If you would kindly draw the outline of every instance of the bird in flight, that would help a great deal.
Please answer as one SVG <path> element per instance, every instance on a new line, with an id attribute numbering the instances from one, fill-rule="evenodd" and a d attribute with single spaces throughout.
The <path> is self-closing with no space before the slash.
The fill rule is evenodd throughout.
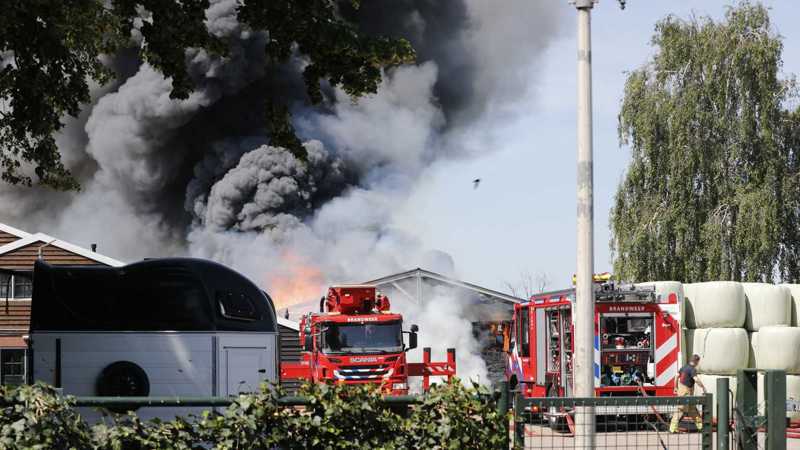
<path id="1" fill-rule="evenodd" d="M 473 180 L 474 189 L 477 189 L 481 181 L 481 179 L 479 178 L 477 178 Z"/>

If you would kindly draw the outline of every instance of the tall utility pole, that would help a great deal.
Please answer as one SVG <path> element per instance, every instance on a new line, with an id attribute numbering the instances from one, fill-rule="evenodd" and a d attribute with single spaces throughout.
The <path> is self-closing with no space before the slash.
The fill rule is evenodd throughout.
<path id="1" fill-rule="evenodd" d="M 593 281 L 593 155 L 591 60 L 591 12 L 596 0 L 572 0 L 578 14 L 577 27 L 577 215 L 577 254 L 575 322 L 575 352 L 573 361 L 574 379 L 574 393 L 576 397 L 594 397 L 594 304 Z M 595 423 L 594 408 L 590 407 L 576 408 L 575 422 L 576 426 L 576 448 L 593 449 L 595 445 Z"/>

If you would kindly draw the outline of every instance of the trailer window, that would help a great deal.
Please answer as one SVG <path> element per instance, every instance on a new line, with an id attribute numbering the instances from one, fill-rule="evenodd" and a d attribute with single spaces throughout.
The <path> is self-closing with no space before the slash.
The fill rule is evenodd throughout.
<path id="1" fill-rule="evenodd" d="M 323 348 L 326 353 L 394 353 L 402 351 L 402 331 L 399 321 L 390 323 L 343 324 L 335 323 L 328 323 L 323 325 Z"/>
<path id="2" fill-rule="evenodd" d="M 261 319 L 253 303 L 246 295 L 238 293 L 228 292 L 218 292 L 217 299 L 220 311 L 223 317 L 236 320 L 254 321 Z"/>
<path id="3" fill-rule="evenodd" d="M 519 327 L 518 334 L 519 352 L 521 356 L 529 356 L 529 346 L 530 342 L 529 335 L 529 318 L 530 310 L 526 308 L 520 310 L 520 314 Z"/>
<path id="4" fill-rule="evenodd" d="M 201 282 L 190 273 L 177 270 L 164 270 L 132 271 L 122 275 L 114 270 L 93 270 L 55 273 L 52 286 L 55 290 L 53 302 L 47 310 L 40 309 L 38 320 L 44 321 L 46 328 L 60 330 L 129 331 L 160 331 L 165 330 L 180 331 L 211 330 L 213 325 L 210 320 L 209 301 Z"/>

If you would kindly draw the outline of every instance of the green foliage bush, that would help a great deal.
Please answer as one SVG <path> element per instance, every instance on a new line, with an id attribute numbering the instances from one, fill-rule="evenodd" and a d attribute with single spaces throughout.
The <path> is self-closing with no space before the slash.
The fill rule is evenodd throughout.
<path id="1" fill-rule="evenodd" d="M 143 421 L 134 414 L 112 416 L 107 423 L 88 425 L 74 407 L 74 398 L 59 395 L 54 388 L 41 384 L 11 388 L 0 386 L 0 449 L 90 449 L 107 450 L 170 449 L 183 450 L 209 448 L 224 450 L 249 449 L 466 449 L 501 448 L 507 433 L 507 416 L 498 414 L 494 397 L 481 386 L 466 387 L 457 381 L 434 385 L 421 404 L 411 406 L 408 410 L 384 403 L 380 392 L 371 386 L 305 385 L 299 393 L 309 401 L 307 407 L 282 406 L 277 399 L 286 395 L 279 387 L 263 385 L 259 393 L 239 396 L 231 406 L 219 412 L 205 412 L 200 417 L 192 416 L 166 421 L 159 420 Z"/>

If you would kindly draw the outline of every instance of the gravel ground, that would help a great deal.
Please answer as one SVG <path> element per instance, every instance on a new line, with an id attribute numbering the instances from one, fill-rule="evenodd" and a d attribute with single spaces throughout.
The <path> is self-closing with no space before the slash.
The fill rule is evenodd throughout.
<path id="1" fill-rule="evenodd" d="M 657 450 L 702 449 L 701 433 L 691 432 L 672 434 L 664 432 L 644 431 L 628 431 L 626 432 L 605 432 L 596 434 L 596 449 L 653 449 Z M 571 449 L 576 448 L 575 438 L 570 436 L 554 432 L 549 427 L 536 425 L 526 425 L 525 449 Z M 788 439 L 786 448 L 790 450 L 800 450 L 800 439 Z M 759 448 L 765 448 L 765 434 L 759 433 Z M 716 438 L 711 448 L 716 448 Z M 735 444 L 731 440 L 731 448 L 735 448 Z"/>

